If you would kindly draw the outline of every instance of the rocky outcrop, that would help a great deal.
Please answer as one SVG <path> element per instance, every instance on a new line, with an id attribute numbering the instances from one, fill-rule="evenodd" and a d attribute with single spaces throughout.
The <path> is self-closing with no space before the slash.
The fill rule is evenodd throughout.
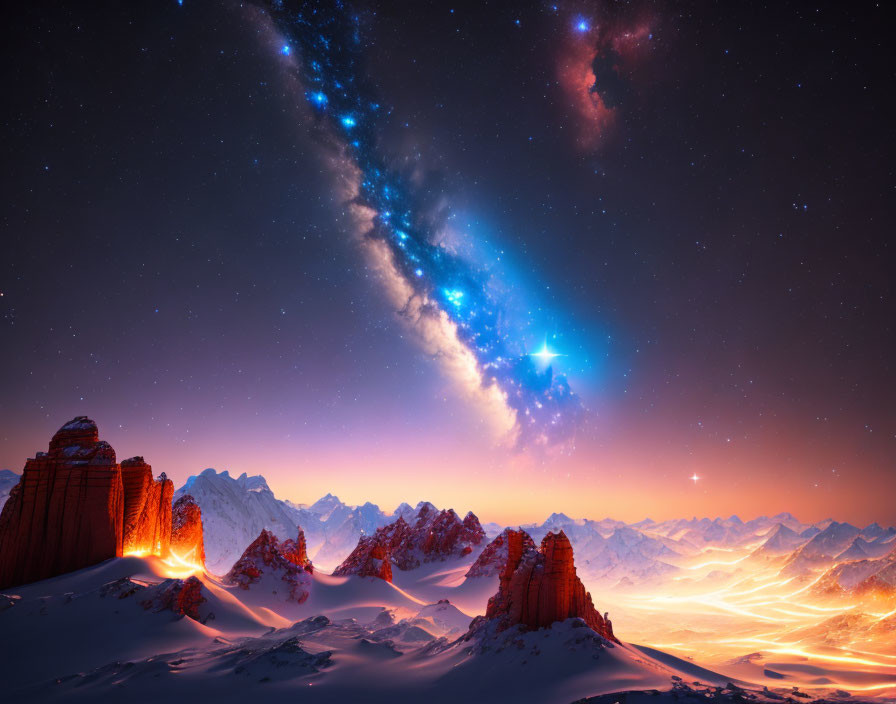
<path id="1" fill-rule="evenodd" d="M 535 550 L 536 546 L 531 537 L 524 531 L 507 528 L 487 545 L 467 572 L 464 577 L 487 577 L 497 575 L 504 570 L 508 560 L 511 541 L 515 545 L 514 549 L 519 556 L 524 551 Z"/>
<path id="2" fill-rule="evenodd" d="M 171 541 L 173 484 L 163 472 L 156 481 L 152 479 L 152 467 L 139 456 L 124 460 L 121 464 L 121 473 L 124 492 L 123 531 L 123 550 L 125 554 L 155 554 L 167 558 Z"/>
<path id="3" fill-rule="evenodd" d="M 192 496 L 184 493 L 174 504 L 172 510 L 172 521 L 170 545 L 171 551 L 184 560 L 201 565 L 205 565 L 205 558 L 201 509 Z"/>
<path id="4" fill-rule="evenodd" d="M 470 511 L 462 521 L 452 509 L 439 511 L 432 504 L 422 503 L 411 525 L 401 516 L 395 521 L 378 529 L 373 536 L 362 536 L 355 550 L 333 573 L 343 575 L 365 572 L 365 576 L 379 576 L 385 579 L 386 570 L 376 561 L 387 560 L 396 568 L 403 571 L 414 569 L 424 563 L 466 556 L 485 539 L 485 533 L 476 516 Z"/>
<path id="5" fill-rule="evenodd" d="M 205 622 L 200 616 L 199 609 L 200 605 L 207 601 L 202 592 L 202 582 L 194 576 L 184 579 L 169 579 L 152 588 L 150 597 L 141 601 L 142 608 L 156 612 L 170 610 L 177 616 L 186 616 L 196 621 Z M 125 592 L 122 596 L 128 596 Z"/>
<path id="6" fill-rule="evenodd" d="M 304 541 L 302 535 L 297 541 L 289 540 L 281 542 L 269 530 L 262 530 L 258 538 L 249 546 L 224 579 L 226 583 L 248 590 L 254 585 L 264 583 L 262 587 L 278 593 L 285 586 L 287 600 L 302 603 L 309 597 L 311 582 L 311 566 L 299 547 L 299 543 Z"/>
<path id="7" fill-rule="evenodd" d="M 0 588 L 36 581 L 81 568 L 122 554 L 124 499 L 121 471 L 112 446 L 99 439 L 97 425 L 87 417 L 80 416 L 65 424 L 52 438 L 48 452 L 40 452 L 26 462 L 20 482 L 12 489 L 0 516 Z"/>
<path id="8" fill-rule="evenodd" d="M 280 551 L 284 558 L 296 565 L 301 567 L 311 574 L 313 571 L 313 566 L 307 555 L 307 547 L 304 532 L 301 528 L 298 528 L 298 534 L 296 540 L 288 539 L 280 543 Z"/>
<path id="9" fill-rule="evenodd" d="M 341 565 L 332 573 L 337 576 L 345 576 L 354 575 L 364 577 L 375 577 L 391 583 L 392 579 L 391 550 L 388 538 L 378 531 L 374 536 L 362 536 L 356 548 Z"/>
<path id="10" fill-rule="evenodd" d="M 430 504 L 422 504 L 412 525 L 401 519 L 381 529 L 390 534 L 390 540 L 393 564 L 401 570 L 415 569 L 422 563 L 444 560 L 453 557 L 461 557 L 468 554 L 485 539 L 485 533 L 481 526 L 477 517 L 470 511 L 462 521 L 452 509 L 439 511 Z"/>
<path id="11" fill-rule="evenodd" d="M 576 574 L 572 547 L 564 532 L 548 533 L 537 550 L 530 547 L 531 539 L 524 531 L 506 531 L 508 558 L 499 577 L 499 590 L 488 602 L 485 619 L 497 621 L 501 630 L 518 625 L 526 629 L 535 629 L 547 627 L 556 622 L 572 618 L 580 618 L 597 633 L 605 638 L 618 642 L 612 632 L 612 624 L 595 610 L 591 597 Z M 471 630 L 478 624 L 475 620 Z"/>

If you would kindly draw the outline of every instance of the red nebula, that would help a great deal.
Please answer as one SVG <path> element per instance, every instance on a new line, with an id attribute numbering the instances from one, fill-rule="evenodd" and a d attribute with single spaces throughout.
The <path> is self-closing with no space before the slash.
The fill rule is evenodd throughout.
<path id="1" fill-rule="evenodd" d="M 568 97 L 577 119 L 577 142 L 584 150 L 595 149 L 613 129 L 617 121 L 622 93 L 630 90 L 635 78 L 634 74 L 647 54 L 649 41 L 652 37 L 651 22 L 643 21 L 635 25 L 624 26 L 620 22 L 607 21 L 594 23 L 587 31 L 573 31 L 568 42 L 564 46 L 558 61 L 558 76 L 560 84 Z M 601 67 L 599 76 L 595 71 L 595 66 Z"/>

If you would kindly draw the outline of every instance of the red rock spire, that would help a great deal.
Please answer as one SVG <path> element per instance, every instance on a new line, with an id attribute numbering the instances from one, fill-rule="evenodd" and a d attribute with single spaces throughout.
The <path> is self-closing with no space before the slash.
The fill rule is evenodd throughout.
<path id="1" fill-rule="evenodd" d="M 153 481 L 151 466 L 145 462 L 143 457 L 138 456 L 122 461 L 121 466 L 122 482 L 124 487 L 123 546 L 124 552 L 142 552 L 159 555 L 165 558 L 168 554 L 171 539 L 172 517 L 173 482 L 163 473 Z"/>
<path id="2" fill-rule="evenodd" d="M 503 628 L 519 625 L 532 629 L 547 627 L 553 623 L 571 618 L 581 618 L 595 631 L 606 638 L 618 642 L 613 634 L 612 625 L 601 616 L 594 607 L 590 594 L 585 589 L 575 570 L 572 547 L 565 533 L 547 533 L 537 551 L 532 549 L 525 544 L 532 541 L 525 531 L 507 531 L 508 557 L 504 569 L 499 576 L 499 590 L 489 601 L 486 612 L 486 619 L 499 619 Z"/>
<path id="3" fill-rule="evenodd" d="M 196 502 L 193 496 L 184 493 L 174 504 L 172 511 L 171 550 L 179 556 L 192 562 L 204 565 L 205 561 L 203 530 L 200 506 Z"/>

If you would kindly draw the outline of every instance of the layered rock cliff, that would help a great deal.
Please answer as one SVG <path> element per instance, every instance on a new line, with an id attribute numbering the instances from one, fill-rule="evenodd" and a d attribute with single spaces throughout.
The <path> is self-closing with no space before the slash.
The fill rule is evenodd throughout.
<path id="1" fill-rule="evenodd" d="M 0 588 L 39 580 L 84 567 L 122 554 L 124 499 L 121 471 L 112 446 L 99 439 L 96 423 L 82 415 L 65 424 L 53 437 L 46 453 L 40 452 L 27 461 L 20 481 L 12 490 L 0 516 Z"/>
<path id="2" fill-rule="evenodd" d="M 118 464 L 112 446 L 99 439 L 97 425 L 86 416 L 79 416 L 60 428 L 50 441 L 48 452 L 40 452 L 27 461 L 21 478 L 0 513 L 0 588 L 35 581 L 78 569 L 127 553 L 167 555 L 171 536 L 173 483 L 163 475 L 153 481 L 151 467 L 139 456 Z"/>
<path id="3" fill-rule="evenodd" d="M 138 456 L 122 461 L 121 466 L 122 483 L 124 488 L 123 538 L 123 549 L 125 554 L 155 554 L 166 558 L 170 547 L 172 523 L 172 500 L 174 492 L 173 482 L 163 473 L 153 481 L 151 466 L 145 462 L 143 457 Z"/>

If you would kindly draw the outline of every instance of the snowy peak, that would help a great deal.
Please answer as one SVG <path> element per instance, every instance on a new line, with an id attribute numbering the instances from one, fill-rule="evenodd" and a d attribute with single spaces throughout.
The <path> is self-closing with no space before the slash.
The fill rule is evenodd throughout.
<path id="1" fill-rule="evenodd" d="M 544 525 L 564 525 L 576 523 L 574 520 L 564 513 L 553 513 L 545 520 Z"/>
<path id="2" fill-rule="evenodd" d="M 761 547 L 754 551 L 753 556 L 773 557 L 786 554 L 791 552 L 807 540 L 784 524 L 779 522 L 768 534 L 768 537 Z"/>
<path id="3" fill-rule="evenodd" d="M 21 478 L 21 475 L 6 469 L 0 471 L 0 508 L 1 510 L 6 501 L 12 488 L 17 485 Z"/>
<path id="4" fill-rule="evenodd" d="M 236 481 L 245 491 L 266 491 L 272 493 L 263 476 L 257 475 L 249 477 L 244 471 Z"/>
<path id="5" fill-rule="evenodd" d="M 838 554 L 848 547 L 853 540 L 859 535 L 860 530 L 848 523 L 839 523 L 833 520 L 829 525 L 811 539 L 803 548 L 803 552 L 809 555 L 824 555 L 833 556 Z"/>
<path id="6" fill-rule="evenodd" d="M 346 505 L 337 497 L 328 492 L 326 495 L 315 502 L 308 508 L 309 511 L 320 516 L 322 520 L 326 520 L 330 518 L 334 511 L 341 509 L 345 509 Z"/>
<path id="7" fill-rule="evenodd" d="M 197 476 L 191 476 L 183 486 L 174 493 L 175 501 L 187 494 L 192 495 L 201 510 L 204 547 L 208 569 L 215 574 L 224 574 L 254 539 L 265 529 L 271 531 L 277 538 L 284 540 L 295 537 L 298 529 L 295 517 L 295 510 L 276 498 L 267 485 L 263 477 L 242 475 L 236 479 L 232 478 L 226 470 L 220 473 L 209 467 Z"/>
<path id="8" fill-rule="evenodd" d="M 825 528 L 815 535 L 792 555 L 782 570 L 783 575 L 802 575 L 817 569 L 826 567 L 834 561 L 836 556 L 847 550 L 860 532 L 858 528 L 847 523 L 839 523 L 835 521 L 827 523 Z"/>

